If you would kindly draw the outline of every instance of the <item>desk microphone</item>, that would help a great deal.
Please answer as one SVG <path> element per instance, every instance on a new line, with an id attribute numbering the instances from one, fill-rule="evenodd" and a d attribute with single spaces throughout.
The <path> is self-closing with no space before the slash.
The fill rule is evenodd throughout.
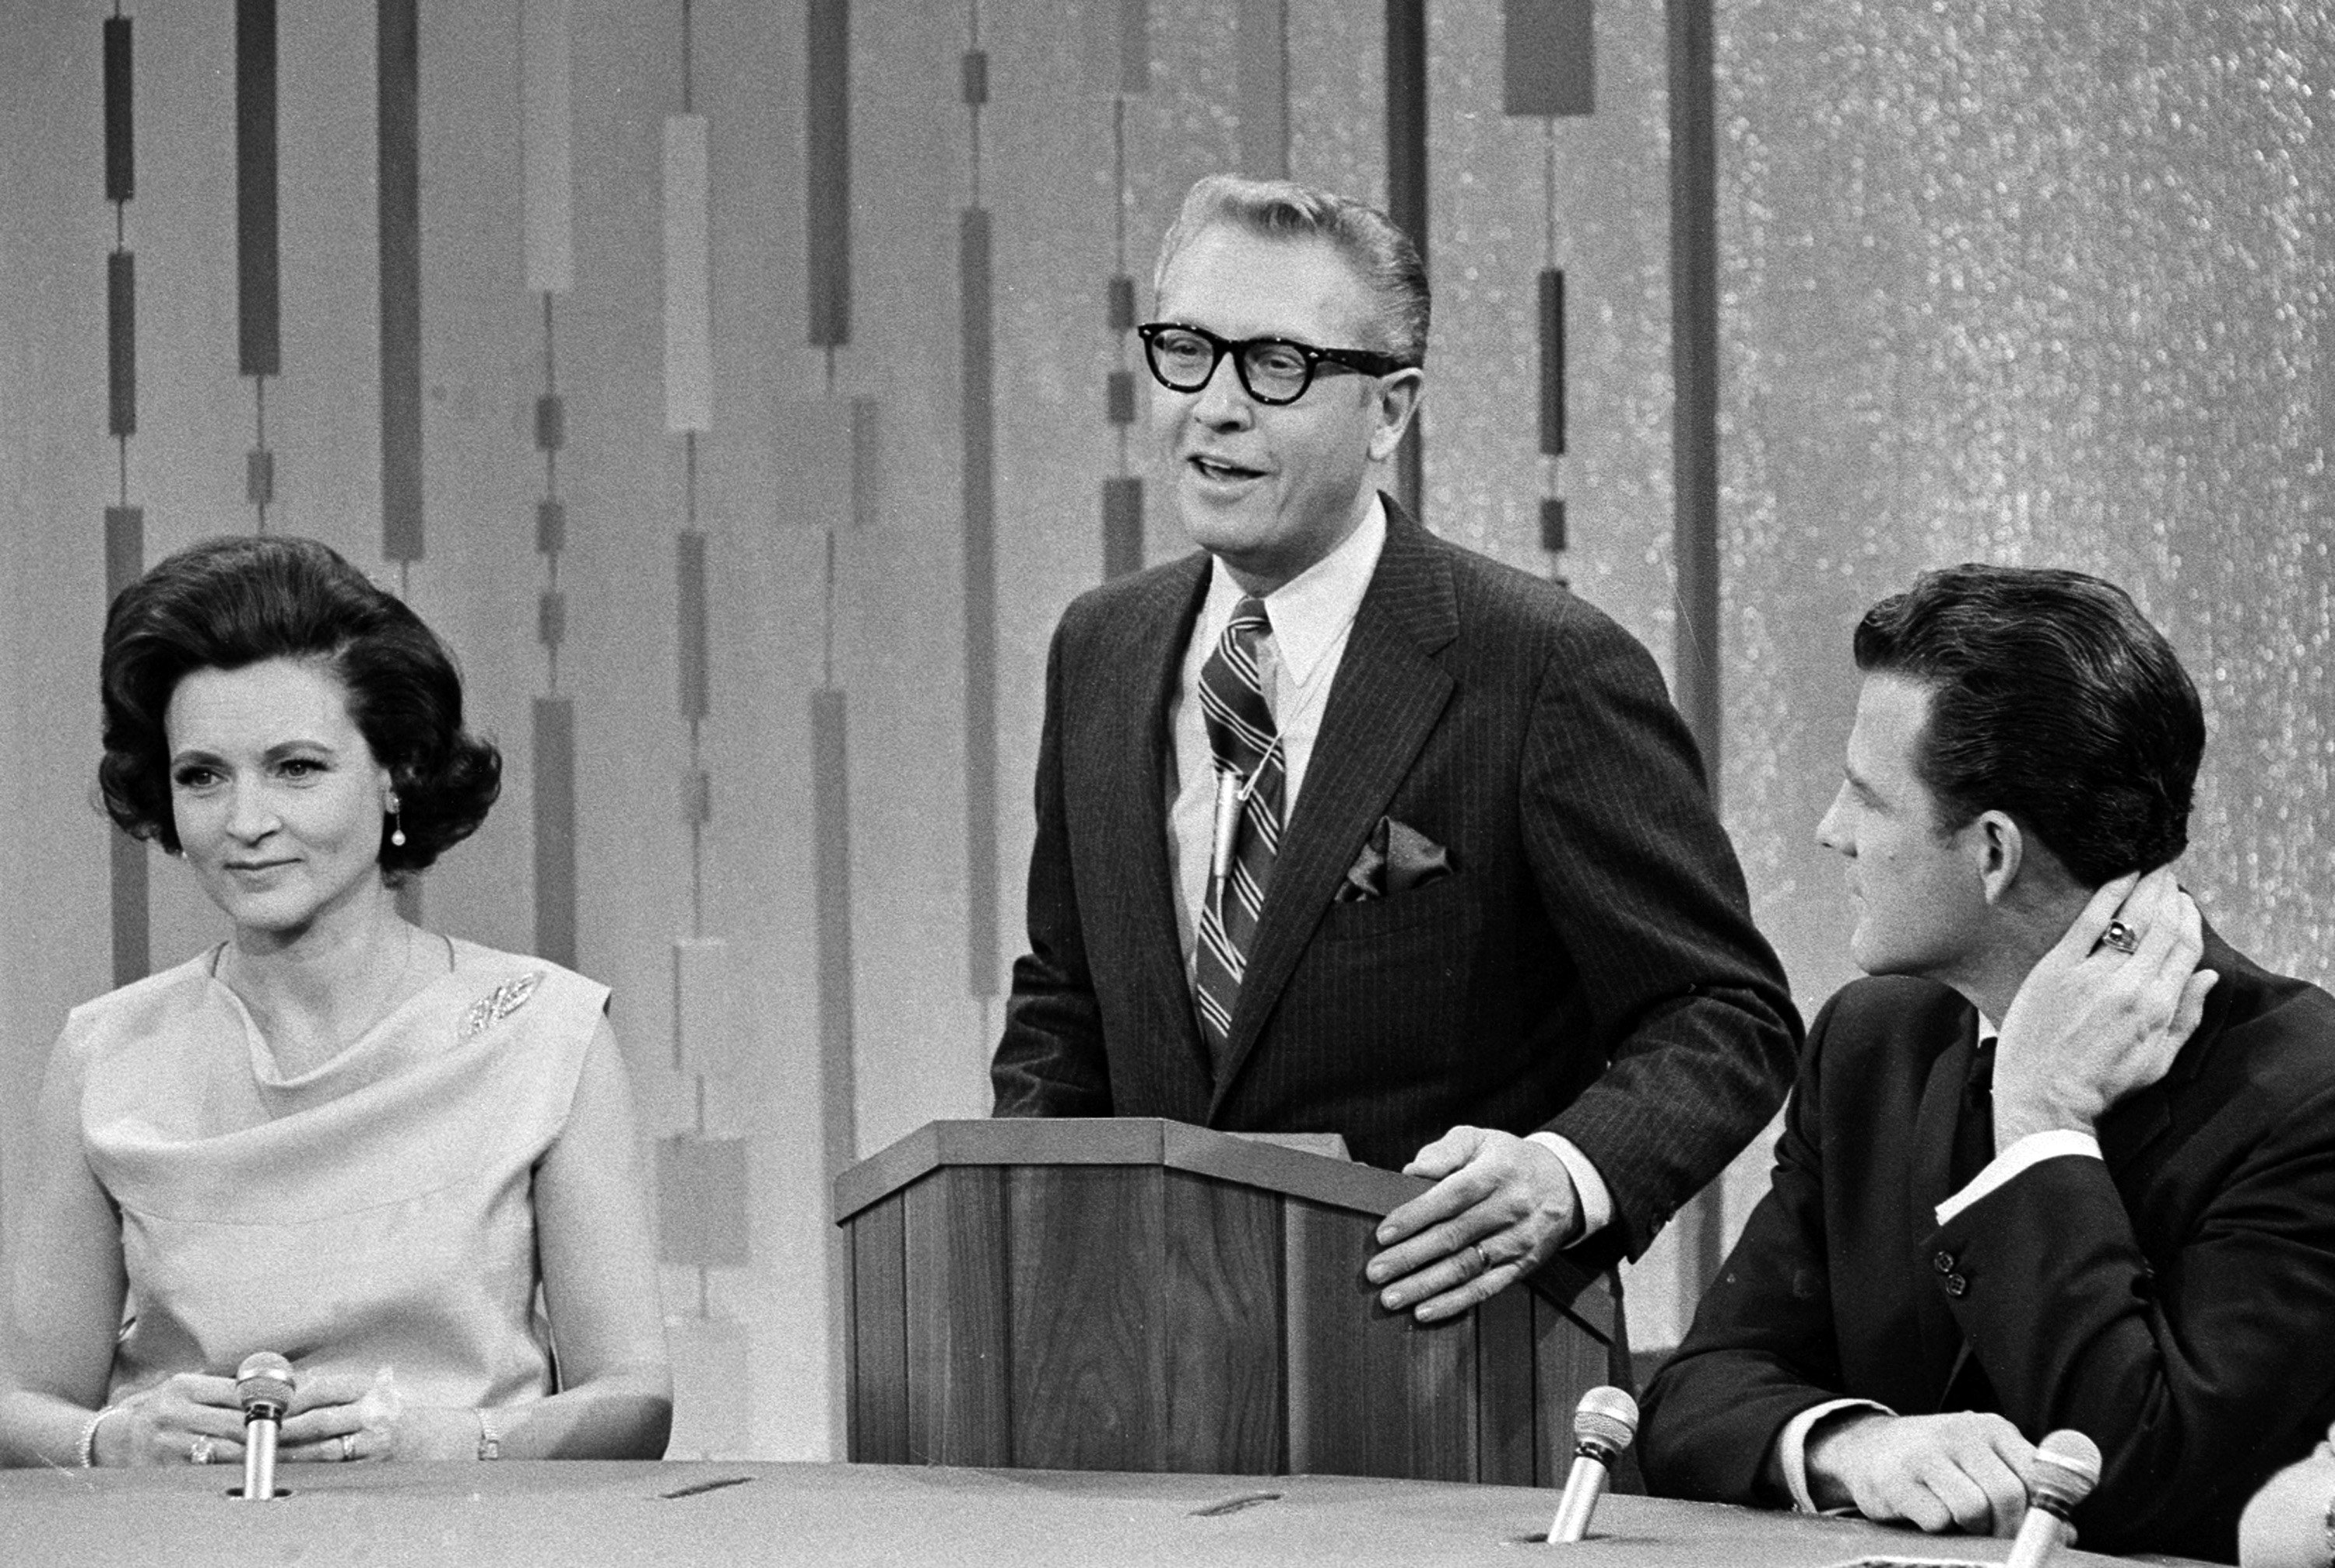
<path id="1" fill-rule="evenodd" d="M 1575 1457 L 1545 1542 L 1552 1544 L 1578 1543 L 1585 1538 L 1593 1514 L 1609 1479 L 1611 1466 L 1633 1440 L 1639 1411 L 1631 1395 L 1615 1387 L 1603 1386 L 1591 1389 L 1580 1401 L 1574 1419 Z"/>
<path id="2" fill-rule="evenodd" d="M 2047 1434 L 2039 1448 L 2029 1507 L 2006 1562 L 2005 1568 L 2044 1568 L 2060 1545 L 2073 1542 L 2075 1532 L 2068 1518 L 2071 1509 L 2091 1493 L 2098 1479 L 2102 1459 L 2097 1445 L 2080 1431 L 2063 1429 Z"/>
<path id="3" fill-rule="evenodd" d="M 244 1484 L 241 1495 L 246 1500 L 272 1500 L 276 1495 L 274 1482 L 279 1426 L 295 1395 L 296 1373 L 287 1360 L 274 1352 L 257 1352 L 244 1360 L 237 1374 L 237 1394 L 246 1419 Z"/>

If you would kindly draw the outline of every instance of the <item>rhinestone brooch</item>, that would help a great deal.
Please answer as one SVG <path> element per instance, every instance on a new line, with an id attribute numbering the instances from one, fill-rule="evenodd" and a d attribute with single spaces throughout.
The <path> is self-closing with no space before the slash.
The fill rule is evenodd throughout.
<path id="1" fill-rule="evenodd" d="M 493 992 L 472 1003 L 465 1011 L 455 1032 L 458 1045 L 469 1043 L 493 1025 L 519 1010 L 530 998 L 545 977 L 543 972 L 534 972 L 499 985 Z"/>

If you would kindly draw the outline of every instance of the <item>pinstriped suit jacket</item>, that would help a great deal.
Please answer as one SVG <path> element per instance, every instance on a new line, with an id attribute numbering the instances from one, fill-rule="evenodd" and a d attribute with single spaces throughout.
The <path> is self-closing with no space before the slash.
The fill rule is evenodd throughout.
<path id="1" fill-rule="evenodd" d="M 1394 1168 L 1455 1124 L 1563 1133 L 1592 1159 L 1613 1193 L 1616 1217 L 1598 1253 L 1640 1254 L 1662 1224 L 1765 1124 L 1787 1089 L 1801 1029 L 1776 958 L 1749 919 L 1741 873 L 1710 804 L 1692 745 L 1644 649 L 1607 618 L 1561 589 L 1433 537 L 1388 499 L 1388 539 L 1354 623 L 1260 916 L 1221 1077 L 1214 1072 L 1196 1020 L 1177 931 L 1167 850 L 1168 705 L 1207 578 L 1205 554 L 1119 579 L 1082 595 L 1063 615 L 1050 653 L 1028 895 L 1029 952 L 1018 961 L 993 1075 L 996 1115 L 1154 1115 L 1229 1130 L 1337 1131 L 1361 1160 Z M 1453 875 L 1383 899 L 1334 903 L 1335 890 L 1381 815 L 1390 815 L 1448 849 Z"/>

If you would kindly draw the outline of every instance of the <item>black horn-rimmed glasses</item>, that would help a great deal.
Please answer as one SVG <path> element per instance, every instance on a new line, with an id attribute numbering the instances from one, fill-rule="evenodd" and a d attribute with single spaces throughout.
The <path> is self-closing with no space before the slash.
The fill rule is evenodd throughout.
<path id="1" fill-rule="evenodd" d="M 1380 377 L 1411 367 L 1395 356 L 1359 349 L 1323 348 L 1278 336 L 1230 341 L 1195 325 L 1157 321 L 1138 325 L 1151 373 L 1160 384 L 1178 392 L 1197 392 L 1206 386 L 1225 355 L 1231 354 L 1242 386 L 1252 399 L 1264 405 L 1287 405 L 1301 398 L 1324 366 Z"/>

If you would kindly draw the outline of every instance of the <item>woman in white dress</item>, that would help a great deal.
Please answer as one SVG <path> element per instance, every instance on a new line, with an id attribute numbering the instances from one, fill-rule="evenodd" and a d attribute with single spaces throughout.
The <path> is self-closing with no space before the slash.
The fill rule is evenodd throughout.
<path id="1" fill-rule="evenodd" d="M 460 682 L 447 651 L 410 610 L 319 543 L 266 536 L 208 541 L 169 557 L 116 598 L 107 622 L 102 659 L 104 804 L 122 828 L 181 857 L 233 927 L 225 940 L 180 964 L 74 1009 L 52 1055 L 0 1302 L 0 1462 L 105 1466 L 240 1462 L 243 1423 L 233 1379 L 245 1356 L 272 1350 L 294 1363 L 297 1392 L 281 1430 L 284 1458 L 335 1460 L 659 1457 L 670 1423 L 671 1384 L 634 1115 L 602 986 L 558 966 L 433 934 L 400 917 L 394 889 L 480 826 L 499 789 L 499 753 L 463 728 Z"/>

